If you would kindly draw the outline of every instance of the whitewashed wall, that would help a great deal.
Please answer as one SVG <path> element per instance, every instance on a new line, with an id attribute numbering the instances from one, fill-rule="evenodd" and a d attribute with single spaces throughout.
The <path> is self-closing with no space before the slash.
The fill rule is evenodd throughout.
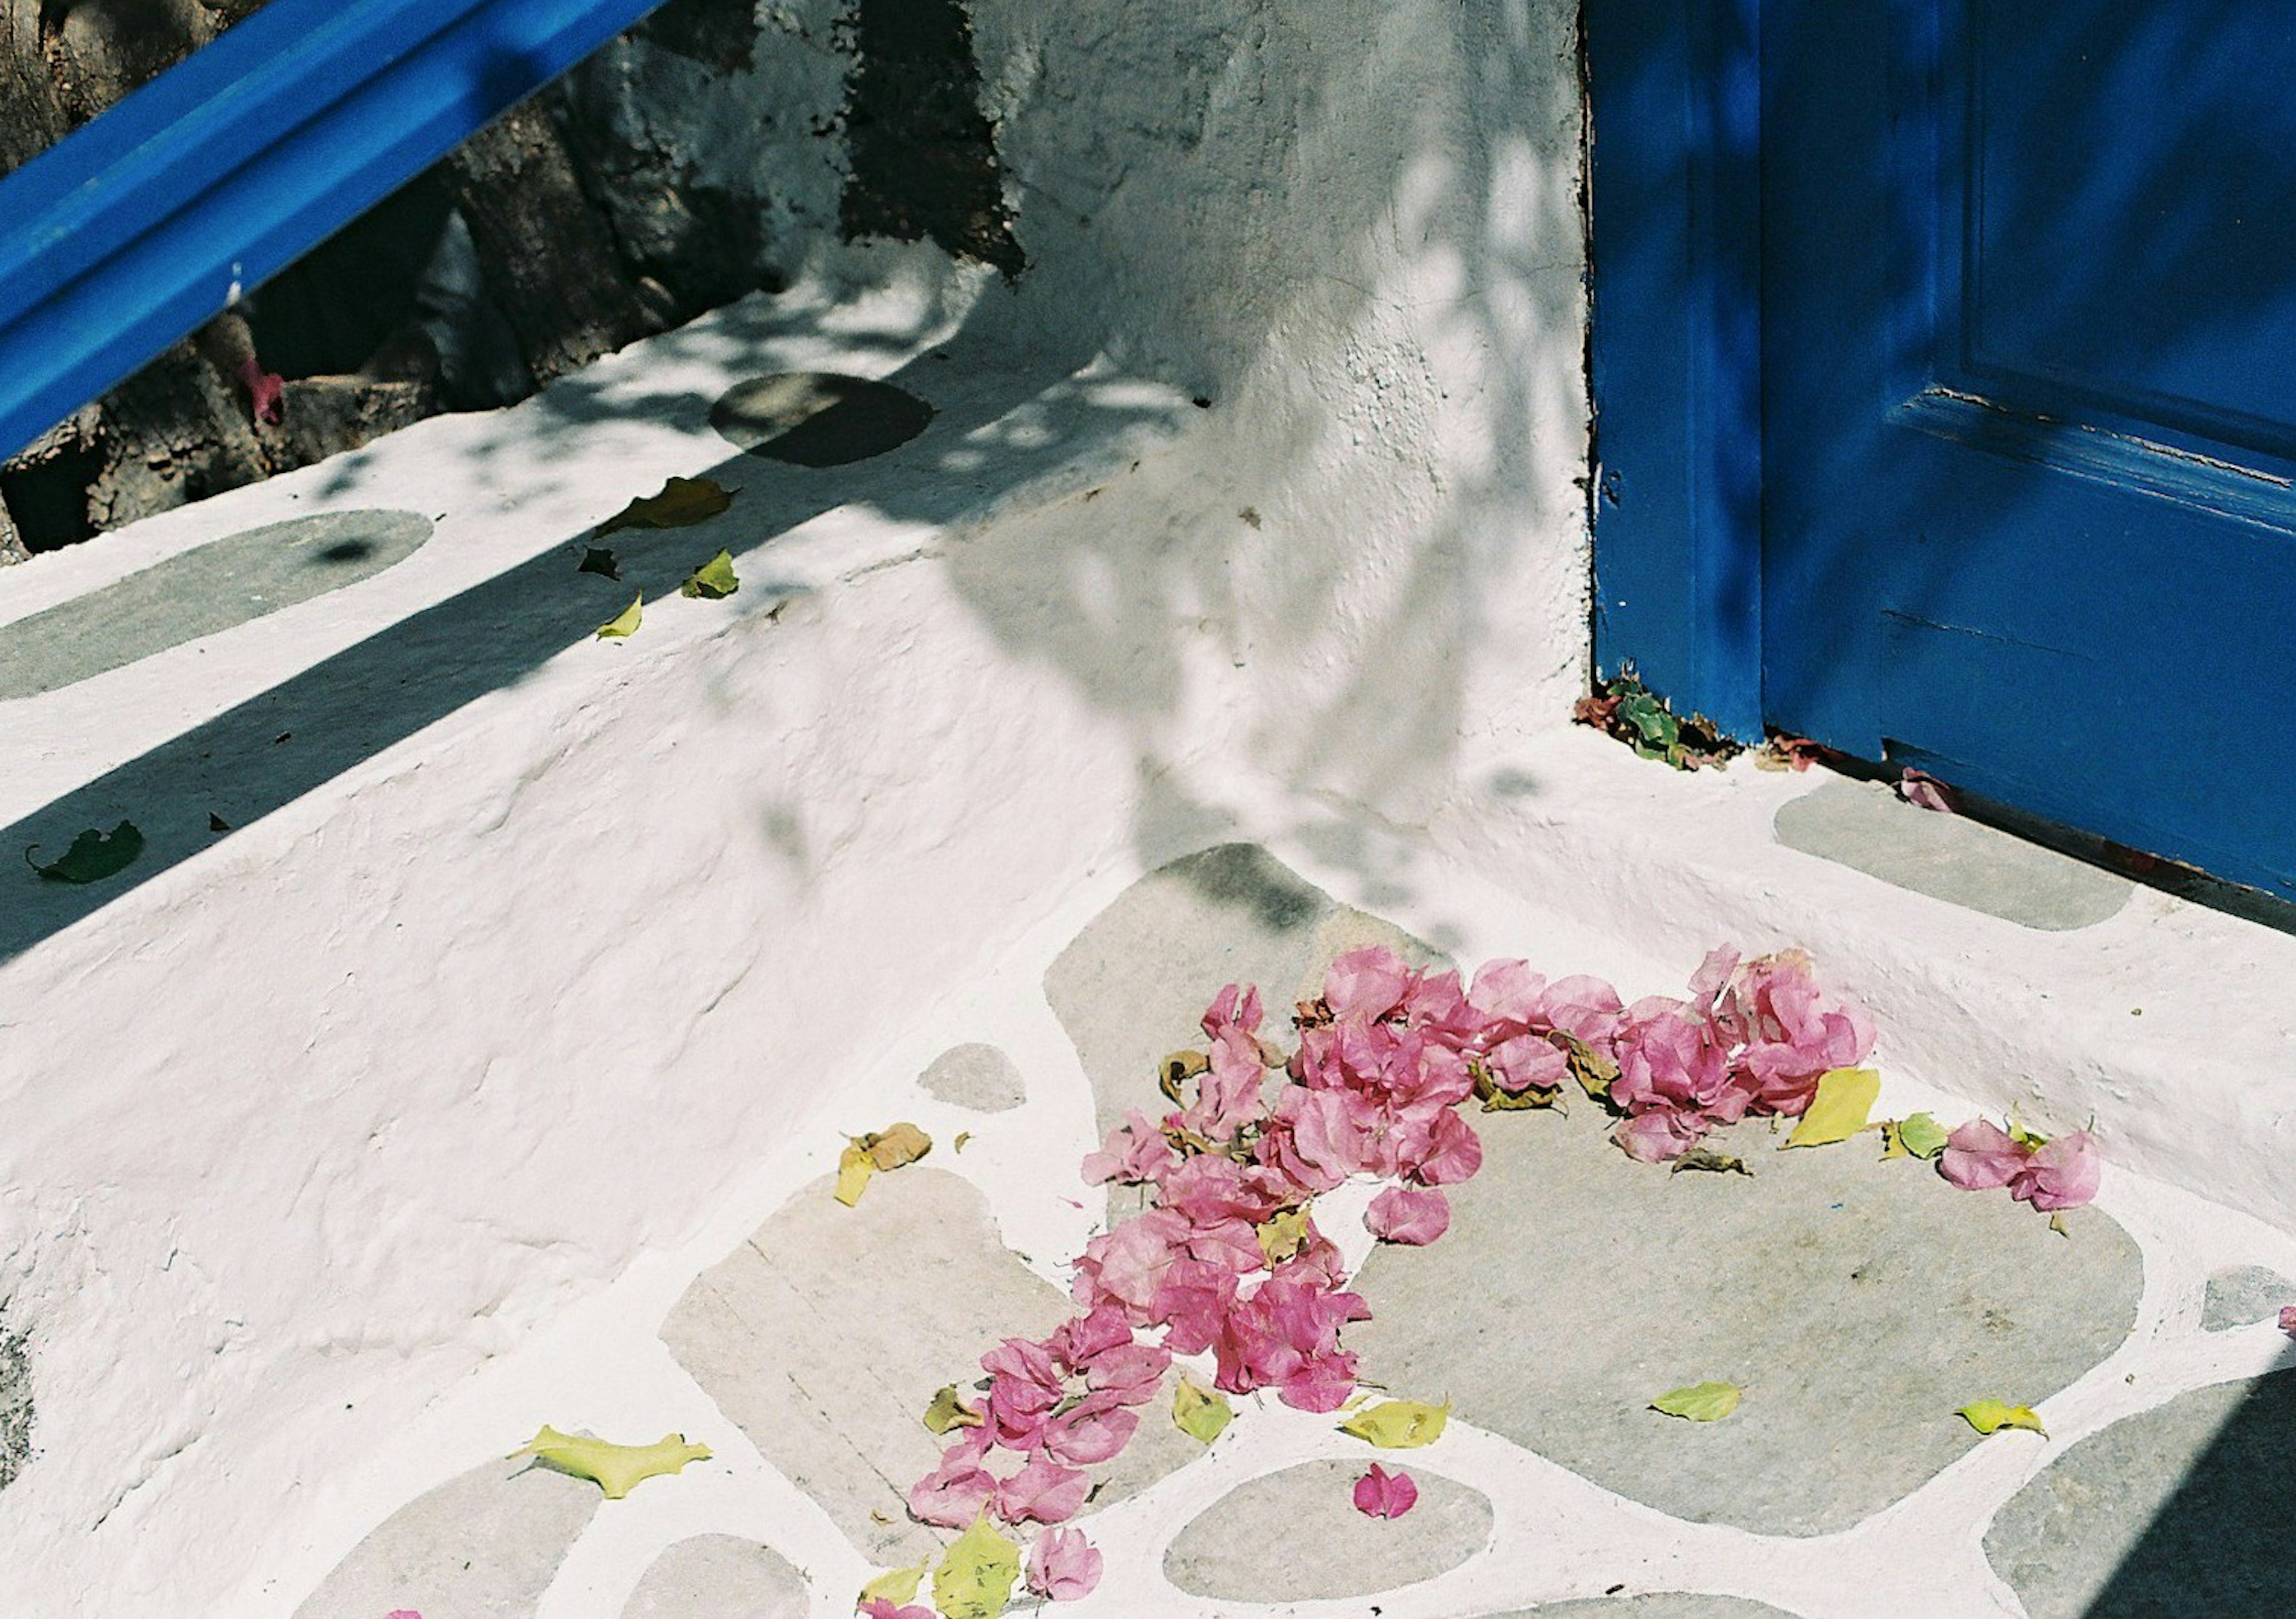
<path id="1" fill-rule="evenodd" d="M 831 513 L 810 529 L 821 552 L 884 550 L 899 566 L 824 569 L 820 588 L 779 617 L 665 601 L 626 648 L 577 645 L 0 964 L 0 1296 L 30 1341 L 40 1456 L 0 1498 L 0 1611 L 17 1616 L 282 1612 L 387 1500 L 358 1472 L 439 1394 L 702 1217 L 759 1157 L 800 1132 L 828 1132 L 834 1085 L 1095 872 L 1156 862 L 1226 825 L 1230 799 L 1291 793 L 1325 815 L 1414 821 L 1516 738 L 1562 721 L 1586 658 L 1578 98 L 1568 8 L 1558 0 L 980 0 L 974 26 L 1030 273 L 1011 290 L 915 251 L 806 247 L 795 306 L 824 286 L 857 294 L 841 338 L 911 343 L 955 329 L 1015 369 L 1148 378 L 1210 400 L 1171 445 L 1082 492 L 909 548 L 882 515 Z M 556 395 L 499 417 L 429 421 L 357 457 L 227 497 L 0 575 L 3 621 L 206 537 L 324 504 L 410 505 L 448 514 L 425 552 L 373 583 L 7 711 L 13 816 L 368 634 L 378 602 L 408 611 L 578 535 L 637 490 L 715 458 L 689 424 L 570 429 Z M 754 77 L 726 86 L 632 56 L 654 118 L 683 104 L 719 172 L 779 198 L 782 241 L 833 217 L 835 145 L 796 132 L 836 103 L 819 18 L 774 7 Z M 674 384 L 675 338 L 609 365 L 618 398 Z M 1029 413 L 942 462 L 954 474 L 1029 446 Z M 739 94 L 772 95 L 777 135 L 744 125 Z"/>

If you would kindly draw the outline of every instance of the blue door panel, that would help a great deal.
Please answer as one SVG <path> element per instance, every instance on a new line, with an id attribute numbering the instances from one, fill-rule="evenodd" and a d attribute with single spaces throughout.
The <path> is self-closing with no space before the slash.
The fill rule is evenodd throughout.
<path id="1" fill-rule="evenodd" d="M 2296 17 L 2262 0 L 2212 0 L 2185 7 L 2087 0 L 2039 8 L 1992 0 L 1898 0 L 1873 8 L 1784 0 L 1766 10 L 1762 178 L 1763 702 L 1769 722 L 1861 756 L 1901 758 L 2021 807 L 2286 894 L 2296 887 L 2296 755 L 2268 734 L 2296 705 L 2296 500 L 2286 476 L 2296 424 L 2296 114 L 2281 110 L 2296 65 Z"/>
<path id="2" fill-rule="evenodd" d="M 2129 421 L 2148 421 L 2284 454 L 2292 448 L 2290 356 L 2296 354 L 2296 284 L 2289 276 L 2289 221 L 2296 216 L 2296 37 L 2284 6 L 2243 0 L 2058 8 L 2017 0 L 1976 0 L 1968 17 L 1966 152 L 1940 207 L 1964 200 L 1970 228 L 1966 338 L 1972 371 L 2006 390 L 2030 386 L 2038 399 L 2076 394 Z"/>

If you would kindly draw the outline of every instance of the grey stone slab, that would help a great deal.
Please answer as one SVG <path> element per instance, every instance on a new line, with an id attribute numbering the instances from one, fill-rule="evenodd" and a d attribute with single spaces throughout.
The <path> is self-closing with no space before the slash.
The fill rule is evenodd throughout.
<path id="1" fill-rule="evenodd" d="M 1361 1461 L 1331 1460 L 1302 1464 L 1245 1483 L 1211 1504 L 1179 1533 L 1166 1551 L 1164 1572 L 1173 1584 L 1192 1594 L 1226 1600 L 1271 1603 L 1365 1597 L 1436 1576 L 1464 1563 L 1488 1544 L 1493 1523 L 1492 1505 L 1480 1492 L 1388 1454 L 1376 1458 L 1391 1470 L 1409 1471 L 1421 1492 L 1415 1506 L 1391 1521 L 1367 1517 L 1354 1508 L 1351 1490 L 1374 1458 L 1368 1453 Z"/>
<path id="2" fill-rule="evenodd" d="M 1026 1097 L 1025 1082 L 1015 1063 L 1000 1048 L 982 1043 L 970 1043 L 955 1047 L 937 1057 L 920 1075 L 920 1084 L 928 1093 L 947 1103 L 982 1112 L 1005 1111 L 1020 1106 Z"/>
<path id="3" fill-rule="evenodd" d="M 1450 1192 L 1456 1218 L 1441 1243 L 1374 1251 L 1357 1280 L 1375 1317 L 1348 1330 L 1365 1378 L 1410 1397 L 1454 1399 L 1456 1413 L 1633 1499 L 1681 1517 L 1802 1536 L 1846 1528 L 1918 1486 L 1975 1441 L 1956 1408 L 1981 1396 L 2034 1402 L 2068 1384 L 2119 1345 L 2133 1323 L 2141 1282 L 2140 1254 L 2125 1231 L 2094 1209 L 2074 1211 L 2069 1240 L 2005 1194 L 1957 1191 L 1917 1160 L 1879 1161 L 1874 1137 L 1820 1149 L 1775 1150 L 1782 1137 L 1755 1124 L 1716 1134 L 1713 1145 L 1745 1158 L 1756 1176 L 1676 1173 L 1631 1161 L 1606 1141 L 1602 1116 L 1585 1105 L 1571 1115 L 1472 1115 L 1487 1148 L 1482 1173 Z M 1659 1393 L 1710 1378 L 1741 1385 L 1743 1402 L 1723 1421 L 1695 1424 L 1644 1409 Z"/>
<path id="4" fill-rule="evenodd" d="M 2092 926 L 2119 912 L 2134 889 L 2127 879 L 1963 816 L 1924 811 L 1902 802 L 1881 783 L 1835 780 L 1781 805 L 1774 819 L 1775 836 L 1785 846 L 1833 861 L 1902 887 L 2039 930 L 2062 931 Z"/>
<path id="5" fill-rule="evenodd" d="M 623 1610 L 622 1619 L 806 1619 L 810 1611 L 809 1588 L 798 1569 L 769 1548 L 733 1536 L 711 1533 L 683 1541 L 665 1550 L 648 1569 Z"/>
<path id="6" fill-rule="evenodd" d="M 2282 1375 L 2195 1391 L 2071 1446 L 2003 1509 L 1985 1538 L 1986 1556 L 2023 1601 L 2030 1619 L 2233 1619 L 2296 1612 L 2296 1562 L 2288 1534 L 2296 1517 L 2296 1378 Z"/>
<path id="7" fill-rule="evenodd" d="M 980 1354 L 1006 1337 L 1043 1337 L 1073 1312 L 1072 1304 L 1002 1246 L 981 1194 L 957 1175 L 920 1165 L 874 1177 L 857 1207 L 837 1205 L 826 1178 L 806 1188 L 732 1256 L 697 1280 L 667 1320 L 662 1336 L 673 1353 L 767 1460 L 813 1496 L 861 1553 L 889 1567 L 933 1556 L 940 1541 L 906 1515 L 906 1489 L 937 1465 L 943 1444 L 919 1419 L 939 1387 L 978 1379 Z M 1160 1405 L 1145 1411 L 1142 1433 L 1119 1459 L 1095 1471 L 1099 1506 L 1121 1499 L 1193 1458 L 1184 1435 L 1159 1433 Z"/>
<path id="8" fill-rule="evenodd" d="M 533 1614 L 570 1547 L 588 1524 L 603 1499 L 597 1484 L 519 1460 L 487 1464 L 433 1490 L 400 1509 L 367 1536 L 296 1611 L 296 1619 L 376 1619 L 398 1608 L 418 1611 L 427 1619 L 521 1619 Z"/>
<path id="9" fill-rule="evenodd" d="M 25 1334 L 10 1329 L 4 1314 L 0 1314 L 0 1489 L 11 1484 L 32 1458 L 34 1411 L 32 1376 Z"/>
<path id="10" fill-rule="evenodd" d="M 1439 953 L 1382 920 L 1341 905 L 1255 845 L 1220 846 L 1171 863 L 1132 885 L 1086 927 L 1047 970 L 1044 990 L 1090 1078 L 1103 1129 L 1119 1124 L 1128 1108 L 1161 1106 L 1155 1084 L 1157 1062 L 1173 1049 L 1202 1043 L 1199 1022 L 1211 998 L 1228 982 L 1257 983 L 1262 989 L 1272 1035 L 1286 1036 L 1293 1002 L 1319 992 L 1324 970 L 1333 957 L 1362 944 L 1384 944 L 1416 963 L 1444 961 Z"/>
<path id="11" fill-rule="evenodd" d="M 2269 1268 L 2250 1265 L 2218 1271 L 2208 1278 L 2202 1325 L 2206 1330 L 2216 1331 L 2275 1319 L 2283 1306 L 2296 1304 L 2296 1281 Z"/>
<path id="12" fill-rule="evenodd" d="M 197 638 L 213 634 L 373 576 L 405 559 L 428 539 L 433 527 L 429 519 L 406 511 L 357 511 L 317 514 L 217 539 L 11 625 L 0 637 L 0 700 L 27 698 L 64 687 Z"/>
<path id="13" fill-rule="evenodd" d="M 1766 1604 L 1728 1596 L 1702 1593 L 1669 1592 L 1625 1597 L 1572 1599 L 1494 1616 L 1490 1619 L 1795 1619 L 1794 1615 Z"/>

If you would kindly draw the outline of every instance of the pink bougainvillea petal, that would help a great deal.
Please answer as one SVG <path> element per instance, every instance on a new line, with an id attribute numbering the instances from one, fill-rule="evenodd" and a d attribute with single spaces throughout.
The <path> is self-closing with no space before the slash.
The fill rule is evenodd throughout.
<path id="1" fill-rule="evenodd" d="M 931 1609 L 920 1606 L 897 1607 L 890 1599 L 872 1597 L 862 1601 L 857 1610 L 859 1619 L 939 1619 Z M 391 1615 L 390 1619 L 400 1619 L 400 1615 Z"/>
<path id="2" fill-rule="evenodd" d="M 1055 1602 L 1078 1600 L 1091 1594 L 1100 1582 L 1103 1570 L 1103 1554 L 1088 1544 L 1081 1530 L 1050 1528 L 1040 1534 L 1029 1553 L 1024 1572 L 1028 1589 Z"/>
<path id="3" fill-rule="evenodd" d="M 1385 946 L 1368 945 L 1347 952 L 1335 960 L 1326 972 L 1324 999 L 1336 1019 L 1366 1021 L 1385 1016 L 1403 1002 L 1411 977 L 1406 963 Z"/>
<path id="4" fill-rule="evenodd" d="M 2292 1336 L 2296 1336 L 2296 1305 L 2283 1306 L 2279 1312 L 2278 1324 L 2282 1330 Z"/>
<path id="5" fill-rule="evenodd" d="M 1391 1520 L 1410 1510 L 1418 1500 L 1419 1491 L 1410 1474 L 1398 1470 L 1391 1475 L 1377 1463 L 1372 1464 L 1367 1473 L 1357 1481 L 1352 1493 L 1355 1508 L 1365 1516 Z"/>
<path id="6" fill-rule="evenodd" d="M 2052 1213 L 2087 1205 L 2094 1199 L 2101 1177 L 2101 1162 L 2092 1136 L 2086 1130 L 2054 1138 L 2032 1151 L 2025 1165 L 2011 1178 L 2010 1188 L 2013 1197 L 2030 1203 L 2037 1210 Z"/>
<path id="7" fill-rule="evenodd" d="M 2007 1185 L 2030 1158 L 2032 1150 L 1986 1120 L 1977 1119 L 1967 1122 L 1951 1132 L 1939 1159 L 1939 1172 L 1948 1182 L 1964 1190 L 1988 1190 Z"/>
<path id="8" fill-rule="evenodd" d="M 258 357 L 250 355 L 241 363 L 237 374 L 249 397 L 251 415 L 257 421 L 275 426 L 283 420 L 283 379 L 278 374 L 265 371 Z"/>
<path id="9" fill-rule="evenodd" d="M 1541 996 L 1547 986 L 1544 976 L 1531 969 L 1526 961 L 1515 959 L 1488 961 L 1474 975 L 1468 1002 L 1488 1020 L 1529 1027 L 1539 1016 Z"/>
<path id="10" fill-rule="evenodd" d="M 1451 1214 L 1447 1197 L 1439 1190 L 1390 1187 L 1374 1198 L 1364 1218 L 1366 1228 L 1381 1241 L 1407 1246 L 1423 1246 L 1438 1240 L 1449 1228 Z"/>
<path id="11" fill-rule="evenodd" d="M 1018 1474 L 996 1484 L 995 1505 L 997 1516 L 1012 1525 L 1031 1520 L 1048 1525 L 1062 1522 L 1081 1509 L 1092 1486 L 1089 1474 L 1079 1468 L 1064 1468 L 1041 1457 L 1030 1460 Z"/>

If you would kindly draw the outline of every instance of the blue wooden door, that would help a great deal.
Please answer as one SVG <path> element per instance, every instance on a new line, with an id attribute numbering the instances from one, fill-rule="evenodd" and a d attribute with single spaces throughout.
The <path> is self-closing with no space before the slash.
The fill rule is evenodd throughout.
<path id="1" fill-rule="evenodd" d="M 2285 895 L 2296 893 L 2296 4 L 2276 0 L 1770 0 L 1760 10 L 1761 705 L 1767 722 L 1863 756 L 1901 761 L 2026 810 Z"/>

